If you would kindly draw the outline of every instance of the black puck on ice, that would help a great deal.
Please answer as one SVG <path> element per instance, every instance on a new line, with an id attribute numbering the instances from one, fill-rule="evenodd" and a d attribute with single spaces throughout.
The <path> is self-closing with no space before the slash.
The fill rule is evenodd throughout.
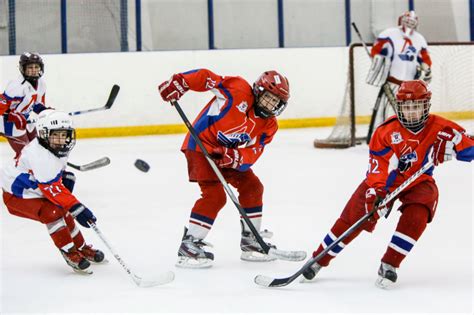
<path id="1" fill-rule="evenodd" d="M 150 168 L 149 164 L 146 162 L 140 159 L 137 159 L 134 164 L 138 169 L 144 172 L 148 172 Z"/>

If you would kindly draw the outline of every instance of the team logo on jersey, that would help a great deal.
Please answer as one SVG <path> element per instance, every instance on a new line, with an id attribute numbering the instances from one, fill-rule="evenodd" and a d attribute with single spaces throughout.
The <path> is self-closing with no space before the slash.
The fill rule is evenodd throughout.
<path id="1" fill-rule="evenodd" d="M 392 144 L 398 144 L 402 142 L 403 140 L 402 136 L 401 136 L 400 132 L 394 132 L 391 134 L 391 138 Z"/>
<path id="2" fill-rule="evenodd" d="M 248 105 L 246 101 L 244 101 L 240 103 L 237 107 L 238 110 L 243 113 L 247 113 L 246 112 L 248 108 Z"/>
<path id="3" fill-rule="evenodd" d="M 211 79 L 212 78 L 207 78 L 206 83 L 206 88 L 209 89 L 213 89 L 216 85 L 216 81 Z"/>
<path id="4" fill-rule="evenodd" d="M 217 139 L 219 143 L 226 147 L 231 148 L 236 148 L 244 144 L 245 144 L 251 140 L 251 138 L 249 134 L 244 132 L 240 133 L 234 133 L 226 134 L 220 131 L 218 131 L 217 135 Z"/>

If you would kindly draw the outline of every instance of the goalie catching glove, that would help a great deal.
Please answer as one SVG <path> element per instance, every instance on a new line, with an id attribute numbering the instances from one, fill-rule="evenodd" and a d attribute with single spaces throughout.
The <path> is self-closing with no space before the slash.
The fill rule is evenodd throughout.
<path id="1" fill-rule="evenodd" d="M 227 168 L 238 169 L 242 164 L 243 157 L 241 155 L 238 149 L 233 149 L 225 147 L 218 147 L 213 149 L 210 155 L 219 168 Z"/>

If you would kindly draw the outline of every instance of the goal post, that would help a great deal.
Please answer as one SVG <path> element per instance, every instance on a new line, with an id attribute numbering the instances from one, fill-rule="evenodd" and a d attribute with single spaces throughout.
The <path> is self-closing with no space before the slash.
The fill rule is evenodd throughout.
<path id="1" fill-rule="evenodd" d="M 474 119 L 474 84 L 473 80 L 474 72 L 474 42 L 429 42 L 428 48 L 432 61 L 432 68 L 433 78 L 429 88 L 433 91 L 431 113 L 436 113 L 451 119 Z M 368 124 L 380 89 L 365 83 L 367 72 L 371 64 L 371 60 L 367 55 L 362 44 L 355 43 L 349 46 L 347 80 L 345 93 L 339 114 L 336 118 L 336 122 L 329 136 L 325 139 L 314 139 L 315 148 L 348 148 L 365 141 L 367 135 L 357 133 L 357 125 Z M 376 123 L 375 127 L 382 122 L 384 118 L 380 117 Z"/>

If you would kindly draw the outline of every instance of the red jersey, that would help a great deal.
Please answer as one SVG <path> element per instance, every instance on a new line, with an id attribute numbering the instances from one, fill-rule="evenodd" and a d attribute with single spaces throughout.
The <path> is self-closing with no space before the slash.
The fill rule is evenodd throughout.
<path id="1" fill-rule="evenodd" d="M 389 118 L 381 125 L 376 130 L 370 142 L 369 166 L 366 179 L 367 184 L 371 187 L 384 188 L 388 189 L 392 191 L 417 171 L 425 164 L 429 161 L 431 151 L 433 144 L 437 137 L 438 132 L 448 126 L 462 133 L 462 140 L 455 146 L 456 158 L 463 161 L 472 161 L 474 158 L 474 140 L 464 134 L 465 130 L 457 124 L 451 121 L 436 115 L 431 114 L 428 119 L 424 128 L 415 134 L 404 127 L 395 116 Z M 400 157 L 409 154 L 409 159 L 412 164 L 410 168 L 402 173 L 398 170 L 398 166 Z M 432 167 L 415 181 L 411 186 L 423 181 L 435 181 L 432 177 L 434 167 Z"/>
<path id="2" fill-rule="evenodd" d="M 211 90 L 215 95 L 202 110 L 193 123 L 194 129 L 209 152 L 213 148 L 223 146 L 231 148 L 238 148 L 243 159 L 243 163 L 238 170 L 245 171 L 255 163 L 263 152 L 265 145 L 271 142 L 278 128 L 276 117 L 264 118 L 257 117 L 254 110 L 255 98 L 251 87 L 247 81 L 240 77 L 234 76 L 222 77 L 206 69 L 197 69 L 182 74 L 190 90 L 202 92 Z M 187 150 L 202 151 L 188 132 L 181 149 L 183 152 Z"/>

